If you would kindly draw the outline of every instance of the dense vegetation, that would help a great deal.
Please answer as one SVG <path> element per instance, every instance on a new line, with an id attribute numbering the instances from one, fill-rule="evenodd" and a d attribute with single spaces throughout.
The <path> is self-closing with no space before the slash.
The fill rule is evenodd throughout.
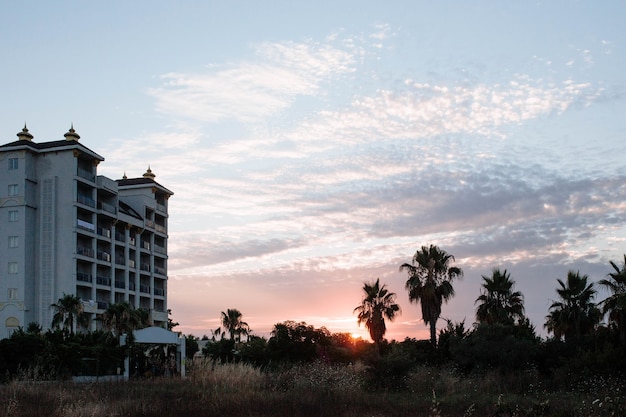
<path id="1" fill-rule="evenodd" d="M 238 309 L 229 309 L 221 315 L 222 326 L 214 331 L 212 341 L 187 335 L 187 354 L 189 358 L 187 379 L 156 378 L 150 373 L 138 373 L 130 382 L 100 385 L 59 382 L 53 385 L 40 385 L 41 380 L 65 380 L 72 375 L 99 375 L 117 372 L 125 355 L 145 355 L 135 347 L 119 348 L 119 335 L 145 325 L 142 311 L 135 311 L 128 305 L 114 305 L 100 318 L 106 331 L 74 333 L 73 329 L 80 320 L 80 307 L 70 295 L 56 303 L 55 330 L 43 333 L 36 323 L 0 342 L 0 375 L 5 383 L 0 389 L 0 404 L 6 404 L 7 416 L 43 415 L 146 416 L 174 415 L 288 416 L 403 416 L 407 415 L 494 416 L 626 416 L 626 331 L 626 254 L 622 266 L 611 262 L 612 271 L 596 284 L 578 272 L 570 271 L 563 280 L 557 279 L 556 299 L 551 303 L 544 326 L 552 337 L 538 338 L 535 328 L 525 316 L 523 294 L 515 289 L 515 283 L 508 270 L 493 269 L 491 275 L 484 276 L 472 326 L 448 321 L 446 327 L 426 341 L 407 338 L 403 341 L 385 340 L 385 320 L 392 320 L 400 313 L 395 298 L 379 280 L 364 284 L 362 302 L 353 310 L 368 330 L 374 343 L 300 322 L 288 321 L 276 324 L 269 338 L 254 336 Z M 421 304 L 424 321 L 430 325 L 440 319 L 441 305 L 454 296 L 453 280 L 462 277 L 461 269 L 452 265 L 454 257 L 432 245 L 417 252 L 412 262 L 401 266 L 408 274 L 406 287 L 410 299 Z M 596 285 L 605 286 L 611 292 L 607 299 L 595 302 Z"/>

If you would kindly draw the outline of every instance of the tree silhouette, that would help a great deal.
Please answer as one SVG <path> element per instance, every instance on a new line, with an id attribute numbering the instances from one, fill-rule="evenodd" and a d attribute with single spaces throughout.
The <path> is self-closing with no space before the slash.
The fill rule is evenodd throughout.
<path id="1" fill-rule="evenodd" d="M 620 269 L 613 261 L 609 261 L 614 270 L 614 272 L 608 274 L 609 279 L 602 279 L 598 283 L 610 291 L 611 295 L 601 302 L 603 314 L 608 314 L 609 324 L 615 326 L 619 334 L 621 344 L 626 345 L 626 253 L 624 256 L 624 263 Z"/>
<path id="2" fill-rule="evenodd" d="M 100 318 L 105 329 L 112 331 L 119 343 L 121 335 L 125 333 L 128 334 L 134 330 L 142 326 L 142 320 L 141 313 L 137 310 L 128 302 L 123 302 L 111 304 L 102 314 Z"/>
<path id="3" fill-rule="evenodd" d="M 588 283 L 588 275 L 582 275 L 578 272 L 569 271 L 565 283 L 561 279 L 557 279 L 560 288 L 556 290 L 560 300 L 552 302 L 544 327 L 558 339 L 564 337 L 566 341 L 571 341 L 591 332 L 601 320 L 602 314 L 593 301 L 596 294 L 593 283 Z"/>
<path id="4" fill-rule="evenodd" d="M 52 325 L 53 328 L 61 327 L 65 330 L 69 331 L 72 336 L 74 334 L 75 326 L 86 327 L 89 322 L 89 318 L 88 314 L 84 313 L 84 307 L 80 298 L 74 295 L 70 295 L 63 293 L 63 296 L 55 303 L 51 305 L 55 312 L 53 316 Z"/>
<path id="5" fill-rule="evenodd" d="M 219 333 L 228 332 L 230 336 L 230 340 L 240 341 L 242 335 L 246 336 L 250 334 L 250 329 L 248 324 L 242 320 L 242 314 L 239 310 L 235 309 L 227 309 L 227 312 L 221 312 L 221 322 L 223 329 L 219 329 Z"/>
<path id="6" fill-rule="evenodd" d="M 453 280 L 462 277 L 463 271 L 455 266 L 451 266 L 450 262 L 455 260 L 454 256 L 436 246 L 432 245 L 423 247 L 415 253 L 411 264 L 405 263 L 400 266 L 400 271 L 406 270 L 409 277 L 406 283 L 406 288 L 409 292 L 409 301 L 420 302 L 424 322 L 430 326 L 430 337 L 432 345 L 436 347 L 436 324 L 441 314 L 442 304 L 454 296 Z"/>
<path id="7" fill-rule="evenodd" d="M 478 322 L 491 325 L 495 324 L 512 325 L 516 319 L 520 320 L 524 319 L 524 301 L 522 293 L 518 291 L 513 291 L 514 283 L 506 269 L 502 271 L 498 268 L 494 268 L 491 277 L 482 276 L 483 280 L 481 295 L 477 298 L 476 303 L 480 302 L 476 312 L 476 318 Z"/>
<path id="8" fill-rule="evenodd" d="M 385 285 L 380 286 L 379 277 L 374 283 L 364 283 L 363 290 L 365 294 L 361 304 L 354 309 L 353 312 L 358 312 L 358 324 L 364 323 L 369 332 L 370 336 L 378 348 L 386 332 L 385 319 L 393 321 L 397 314 L 400 314 L 400 308 L 395 302 L 396 294 L 388 291 Z"/>

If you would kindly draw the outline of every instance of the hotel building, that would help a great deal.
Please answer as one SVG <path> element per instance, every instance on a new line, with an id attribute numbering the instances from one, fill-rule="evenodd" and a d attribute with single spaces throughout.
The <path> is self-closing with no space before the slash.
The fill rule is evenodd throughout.
<path id="1" fill-rule="evenodd" d="M 65 294 L 76 295 L 82 300 L 85 312 L 91 315 L 91 329 L 95 329 L 99 322 L 94 319 L 112 303 L 127 301 L 134 306 L 149 309 L 153 325 L 164 326 L 167 322 L 167 280 L 168 200 L 173 193 L 155 181 L 155 176 L 149 168 L 143 177 L 114 180 L 97 174 L 97 166 L 105 159 L 79 142 L 80 137 L 72 127 L 61 140 L 37 143 L 26 127 L 17 134 L 18 140 L 0 146 L 0 338 L 7 337 L 18 328 L 37 321 L 45 331 L 50 328 L 54 312 L 51 306 Z"/>

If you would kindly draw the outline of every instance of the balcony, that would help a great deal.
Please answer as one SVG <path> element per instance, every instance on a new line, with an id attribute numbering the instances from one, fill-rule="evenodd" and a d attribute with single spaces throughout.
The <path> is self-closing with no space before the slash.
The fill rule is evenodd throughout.
<path id="1" fill-rule="evenodd" d="M 80 255 L 93 258 L 94 256 L 95 251 L 93 249 L 85 247 L 78 246 L 77 249 L 77 254 Z"/>
<path id="2" fill-rule="evenodd" d="M 150 250 L 150 242 L 148 241 L 142 241 L 141 244 L 141 248 L 143 249 Z"/>
<path id="3" fill-rule="evenodd" d="M 161 275 L 167 275 L 166 270 L 165 268 L 155 266 L 154 268 L 154 272 Z"/>
<path id="4" fill-rule="evenodd" d="M 77 202 L 84 205 L 94 208 L 95 208 L 96 204 L 94 199 L 88 196 L 87 196 L 79 194 L 77 196 Z"/>
<path id="5" fill-rule="evenodd" d="M 156 206 L 157 211 L 159 211 L 163 213 L 167 213 L 167 209 L 165 205 L 163 204 L 157 203 Z"/>
<path id="6" fill-rule="evenodd" d="M 99 201 L 98 204 L 98 209 L 99 209 L 112 214 L 116 214 L 117 212 L 117 208 L 114 206 L 110 204 L 103 202 Z"/>
<path id="7" fill-rule="evenodd" d="M 97 234 L 104 237 L 109 238 L 111 238 L 111 230 L 107 228 L 99 227 L 97 229 Z"/>
<path id="8" fill-rule="evenodd" d="M 156 231 L 162 233 L 162 234 L 166 234 L 167 233 L 166 228 L 167 227 L 157 224 L 156 223 L 154 227 Z"/>
<path id="9" fill-rule="evenodd" d="M 118 265 L 124 265 L 126 264 L 125 259 L 123 256 L 116 256 L 115 264 L 116 263 Z"/>
<path id="10" fill-rule="evenodd" d="M 165 296 L 165 290 L 161 288 L 155 288 L 154 291 L 154 295 L 157 296 Z"/>
<path id="11" fill-rule="evenodd" d="M 166 255 L 167 253 L 166 247 L 160 246 L 155 243 L 154 246 L 154 252 L 161 254 L 162 254 Z"/>
<path id="12" fill-rule="evenodd" d="M 130 259 L 128 261 L 128 266 L 131 268 L 135 268 L 135 261 L 136 260 Z"/>
<path id="13" fill-rule="evenodd" d="M 145 220 L 145 227 L 153 229 L 155 228 L 155 224 L 154 221 L 150 220 Z"/>
<path id="14" fill-rule="evenodd" d="M 82 168 L 78 168 L 77 171 L 77 176 L 92 182 L 95 182 L 96 177 L 95 176 L 92 172 Z"/>
<path id="15" fill-rule="evenodd" d="M 140 270 L 148 272 L 150 272 L 150 264 L 145 263 L 141 263 L 140 266 Z"/>
<path id="16" fill-rule="evenodd" d="M 96 282 L 98 285 L 109 286 L 110 288 L 111 284 L 111 279 L 107 277 L 97 276 L 96 278 Z"/>
<path id="17" fill-rule="evenodd" d="M 145 293 L 150 294 L 150 286 L 144 285 L 140 285 L 140 291 L 141 293 Z"/>
<path id="18" fill-rule="evenodd" d="M 124 289 L 125 289 L 125 283 L 124 281 L 120 281 L 116 280 L 115 283 L 115 288 Z"/>
<path id="19" fill-rule="evenodd" d="M 97 255 L 97 259 L 102 260 L 100 261 L 110 262 L 111 260 L 111 256 L 109 253 L 102 251 L 98 251 Z"/>
<path id="20" fill-rule="evenodd" d="M 92 283 L 92 275 L 88 273 L 78 272 L 77 275 L 77 281 L 89 283 Z"/>
<path id="21" fill-rule="evenodd" d="M 98 309 L 104 310 L 108 309 L 109 305 L 109 303 L 104 301 L 97 301 L 97 305 Z"/>
<path id="22" fill-rule="evenodd" d="M 129 289 L 131 291 L 135 291 L 136 289 L 136 284 L 133 282 L 129 282 L 128 290 Z"/>
<path id="23" fill-rule="evenodd" d="M 116 232 L 115 235 L 115 240 L 121 242 L 125 242 L 126 240 L 126 239 L 125 235 L 119 232 Z"/>
<path id="24" fill-rule="evenodd" d="M 84 230 L 90 231 L 91 232 L 95 232 L 96 230 L 96 228 L 94 224 L 87 221 L 81 220 L 82 219 L 77 219 L 77 228 Z"/>

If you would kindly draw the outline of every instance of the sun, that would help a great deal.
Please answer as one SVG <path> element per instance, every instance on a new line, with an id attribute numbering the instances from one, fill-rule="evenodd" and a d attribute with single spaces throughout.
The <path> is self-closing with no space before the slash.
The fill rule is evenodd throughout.
<path id="1" fill-rule="evenodd" d="M 351 332 L 350 334 L 352 339 L 355 341 L 364 338 L 364 335 L 359 332 Z"/>

